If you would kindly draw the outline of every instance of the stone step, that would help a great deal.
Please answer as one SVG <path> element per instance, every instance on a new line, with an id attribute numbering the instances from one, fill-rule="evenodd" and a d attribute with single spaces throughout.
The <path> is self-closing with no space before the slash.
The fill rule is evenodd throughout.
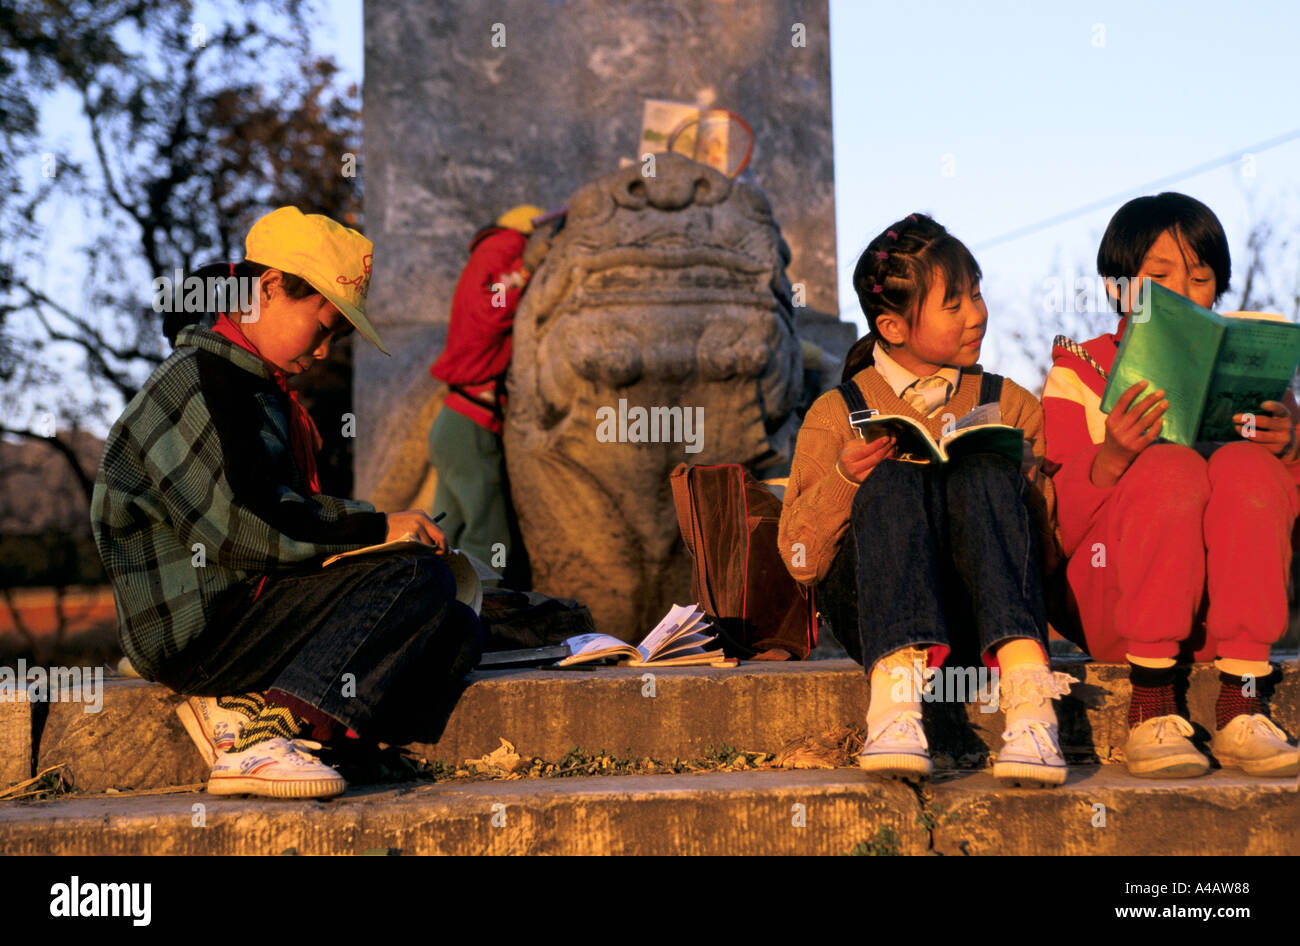
<path id="1" fill-rule="evenodd" d="M 713 746 L 773 753 L 793 739 L 864 722 L 867 698 L 864 672 L 850 660 L 827 660 L 796 663 L 746 662 L 735 668 L 600 669 L 592 672 L 513 670 L 474 673 L 438 742 L 410 746 L 418 756 L 455 764 L 490 753 L 504 737 L 521 755 L 556 761 L 574 746 L 626 757 L 664 760 L 701 758 Z M 37 771 L 62 762 L 79 790 L 146 789 L 204 781 L 208 772 L 173 711 L 180 698 L 162 686 L 138 680 L 105 679 L 101 710 L 86 713 L 87 704 L 66 701 L 32 705 L 38 718 L 34 727 L 25 704 L 0 704 L 0 746 L 11 746 L 14 759 L 34 761 Z M 1127 675 L 1125 667 L 1058 658 L 1053 665 L 1080 681 L 1060 704 L 1061 742 L 1077 758 L 1109 759 L 1126 738 Z M 1002 713 L 985 713 L 975 705 L 936 701 L 924 707 L 932 752 L 958 758 L 1000 746 Z M 1193 721 L 1212 728 L 1217 678 L 1211 665 L 1198 665 L 1191 673 L 1187 693 Z M 1300 676 L 1289 658 L 1273 700 L 1274 719 L 1294 734 Z M 9 772 L 9 782 L 25 776 Z"/>
<path id="2" fill-rule="evenodd" d="M 703 855 L 846 854 L 862 843 L 883 854 L 1099 855 L 1296 854 L 1300 835 L 1294 779 L 1253 779 L 1220 771 L 1196 780 L 1133 780 L 1120 765 L 1074 767 L 1065 786 L 1041 790 L 1004 788 L 985 773 L 942 776 L 921 792 L 906 783 L 878 781 L 854 769 L 401 784 L 398 788 L 355 788 L 329 802 L 212 798 L 199 791 L 147 796 L 75 796 L 35 803 L 0 802 L 0 854 L 122 855 L 209 854 L 556 854 Z"/>

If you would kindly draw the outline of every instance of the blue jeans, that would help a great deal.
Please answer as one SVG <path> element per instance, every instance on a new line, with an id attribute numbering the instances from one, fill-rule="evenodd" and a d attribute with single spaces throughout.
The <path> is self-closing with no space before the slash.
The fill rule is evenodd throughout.
<path id="1" fill-rule="evenodd" d="M 856 554 L 857 629 L 863 666 L 868 672 L 882 656 L 904 647 L 934 645 L 950 648 L 954 661 L 969 665 L 1010 639 L 1031 638 L 1046 646 L 1046 620 L 1037 532 L 1025 501 L 1029 483 L 1011 461 L 993 454 L 973 454 L 940 466 L 885 460 L 872 471 L 854 496 L 850 526 L 844 540 Z"/>
<path id="2" fill-rule="evenodd" d="M 455 581 L 444 559 L 428 553 L 392 552 L 344 559 L 323 570 L 317 564 L 270 577 L 258 595 L 255 582 L 231 590 L 218 603 L 218 609 L 199 638 L 163 666 L 158 680 L 186 695 L 218 696 L 277 688 L 308 703 L 367 738 L 397 744 L 415 741 L 435 741 L 463 688 L 462 677 L 476 665 L 482 649 L 482 628 L 474 610 L 455 600 Z"/>

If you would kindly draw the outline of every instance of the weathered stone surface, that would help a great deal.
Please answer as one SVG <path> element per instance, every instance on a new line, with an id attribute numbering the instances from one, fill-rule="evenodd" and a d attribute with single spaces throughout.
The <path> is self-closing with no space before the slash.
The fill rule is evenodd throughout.
<path id="1" fill-rule="evenodd" d="M 918 804 L 912 791 L 899 783 L 882 783 L 846 770 L 836 771 L 606 777 L 428 785 L 394 791 L 353 791 L 327 803 L 210 798 L 204 794 L 117 798 L 113 796 L 0 806 L 0 854 L 278 854 L 292 847 L 300 854 L 357 854 L 383 848 L 406 854 L 623 854 L 700 855 L 755 854 L 843 854 L 887 826 L 899 837 L 899 853 L 924 853 L 928 838 L 917 824 Z"/>
<path id="2" fill-rule="evenodd" d="M 413 509 L 431 510 L 436 489 L 437 471 L 430 464 L 428 442 L 429 432 L 445 400 L 448 389 L 446 385 L 436 381 L 426 371 L 420 384 L 413 385 L 410 392 L 411 402 L 392 423 L 391 432 L 399 447 L 393 452 L 381 480 L 369 495 L 369 500 L 380 512 L 395 512 Z M 419 404 L 419 411 L 412 409 Z"/>
<path id="3" fill-rule="evenodd" d="M 808 322 L 817 324 L 814 339 L 837 355 L 843 354 L 821 313 L 838 313 L 830 97 L 828 8 L 825 2 L 761 0 L 736 9 L 701 0 L 650 0 L 616 5 L 580 0 L 559 5 L 510 0 L 488 7 L 464 0 L 434 4 L 407 0 L 365 6 L 366 231 L 376 245 L 368 311 L 396 358 L 389 359 L 358 344 L 354 371 L 358 428 L 356 479 L 358 495 L 369 496 L 383 477 L 393 452 L 392 415 L 412 399 L 408 392 L 441 348 L 451 298 L 471 234 L 501 211 L 520 202 L 556 207 L 581 183 L 618 168 L 620 157 L 636 157 L 645 98 L 698 102 L 736 110 L 752 125 L 755 137 L 751 168 L 742 176 L 766 192 L 792 251 L 789 279 L 805 286 Z M 411 350 L 411 358 L 401 356 L 393 340 Z"/>
<path id="4" fill-rule="evenodd" d="M 34 757 L 31 706 L 25 698 L 0 701 L 0 788 L 31 777 Z"/>
<path id="5" fill-rule="evenodd" d="M 725 744 L 744 750 L 774 752 L 792 739 L 864 721 L 867 701 L 865 675 L 851 660 L 789 664 L 745 663 L 737 669 L 685 668 L 653 671 L 655 696 L 649 697 L 645 669 L 608 668 L 593 672 L 501 671 L 477 674 L 456 707 L 441 740 L 433 745 L 412 745 L 409 750 L 428 759 L 458 764 L 496 749 L 502 737 L 512 741 L 521 754 L 555 760 L 574 747 L 664 760 L 701 757 L 709 748 Z M 79 704 L 54 704 L 40 743 L 39 764 L 67 761 L 77 786 L 87 791 L 130 787 L 142 789 L 206 781 L 207 772 L 174 713 L 174 698 L 163 687 L 139 681 L 105 680 L 103 712 L 83 715 Z M 1058 661 L 1056 667 L 1083 677 L 1084 686 L 1075 688 L 1098 706 L 1087 707 L 1073 694 L 1058 704 L 1062 743 L 1077 758 L 1080 754 L 1112 760 L 1125 741 L 1126 674 L 1114 665 Z M 981 713 L 976 705 L 925 704 L 926 729 L 932 752 L 957 758 L 999 748 L 1003 715 Z M 1291 661 L 1274 702 L 1274 717 L 1288 732 L 1297 732 L 1296 700 L 1300 677 Z M 1213 683 L 1214 668 L 1202 664 L 1193 676 L 1194 693 Z M 1200 725 L 1213 725 L 1212 703 L 1201 699 L 1192 716 Z M 7 725 L 0 738 L 10 738 Z"/>
<path id="6" fill-rule="evenodd" d="M 739 749 L 773 752 L 792 739 L 863 720 L 865 713 L 865 676 L 846 667 L 811 664 L 747 663 L 736 669 L 684 668 L 649 671 L 643 668 L 611 668 L 589 673 L 557 671 L 500 671 L 474 674 L 474 682 L 458 703 L 439 743 L 410 747 L 427 758 L 456 763 L 491 752 L 503 737 L 513 742 L 521 754 L 557 760 L 572 747 L 660 759 L 700 758 L 710 748 L 727 744 Z"/>
<path id="7" fill-rule="evenodd" d="M 427 443 L 428 433 L 444 395 L 443 386 L 432 378 L 427 369 L 446 341 L 446 322 L 434 327 L 402 323 L 384 327 L 379 331 L 392 356 L 388 357 L 366 342 L 353 342 L 354 376 L 354 411 L 357 417 L 354 462 L 356 495 L 373 503 L 382 512 L 400 511 L 411 508 L 432 509 L 432 482 Z M 430 505 L 422 507 L 412 505 L 427 492 Z M 360 476 L 362 470 L 370 471 L 364 483 Z"/>
<path id="8" fill-rule="evenodd" d="M 173 710 L 181 699 L 165 687 L 140 680 L 104 680 L 103 705 L 99 712 L 84 712 L 83 704 L 64 702 L 52 703 L 39 742 L 38 769 L 67 762 L 64 773 L 83 792 L 102 792 L 108 789 L 140 789 L 205 782 L 209 772 Z"/>
<path id="9" fill-rule="evenodd" d="M 598 630 L 641 638 L 671 606 L 690 595 L 690 559 L 681 539 L 668 477 L 678 463 L 777 463 L 776 475 L 787 473 L 800 418 L 794 410 L 802 394 L 802 360 L 783 263 L 788 254 L 766 200 L 758 190 L 675 154 L 663 154 L 650 178 L 636 165 L 586 184 L 570 199 L 568 219 L 523 297 L 516 315 L 504 443 L 511 488 L 536 590 L 577 599 L 590 608 Z"/>
<path id="10" fill-rule="evenodd" d="M 942 854 L 1175 855 L 1295 854 L 1298 831 L 1295 786 L 1285 779 L 1261 780 L 1219 772 L 1200 779 L 1161 782 L 1130 778 L 1118 765 L 1076 768 L 1065 787 L 1026 791 L 999 786 L 987 773 L 938 779 L 924 805 L 915 791 L 900 782 L 881 782 L 855 770 L 728 773 L 427 784 L 391 790 L 355 789 L 328 803 L 216 798 L 202 794 L 75 797 L 36 803 L 0 803 L 0 854 L 278 854 L 291 848 L 302 854 L 356 854 L 380 850 L 411 854 L 844 854 L 865 840 L 902 854 Z M 1105 805 L 1106 827 L 1093 827 L 1097 804 Z M 886 841 L 885 827 L 897 836 L 896 846 Z"/>
<path id="11" fill-rule="evenodd" d="M 934 849 L 941 854 L 994 855 L 1294 855 L 1300 852 L 1300 815 L 1294 778 L 1259 779 L 1221 770 L 1196 779 L 1162 780 L 1133 778 L 1121 765 L 1072 767 L 1067 784 L 1053 789 L 1024 790 L 1003 788 L 987 773 L 940 781 L 931 788 L 932 808 L 941 809 L 934 832 Z"/>

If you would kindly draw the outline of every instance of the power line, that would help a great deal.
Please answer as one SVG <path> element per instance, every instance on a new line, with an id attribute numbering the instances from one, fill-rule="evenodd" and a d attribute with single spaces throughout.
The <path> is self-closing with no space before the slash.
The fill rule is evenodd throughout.
<path id="1" fill-rule="evenodd" d="M 1238 160 L 1244 155 L 1259 153 L 1300 137 L 1300 128 L 1248 147 L 1236 150 L 1226 155 L 1174 174 L 1166 176 L 1137 187 L 1092 202 L 1088 204 L 1022 227 L 974 245 L 973 250 L 978 251 L 1023 237 L 1073 218 L 1113 205 L 1130 197 L 1154 191 L 1181 180 Z"/>

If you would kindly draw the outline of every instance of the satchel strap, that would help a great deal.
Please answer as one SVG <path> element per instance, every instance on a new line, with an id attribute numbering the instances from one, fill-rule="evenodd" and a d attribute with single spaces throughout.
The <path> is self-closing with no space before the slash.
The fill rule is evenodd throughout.
<path id="1" fill-rule="evenodd" d="M 1002 376 L 985 371 L 982 375 L 979 401 L 980 405 L 999 401 L 1004 380 Z"/>
<path id="2" fill-rule="evenodd" d="M 851 379 L 839 385 L 837 389 L 847 403 L 850 414 L 856 411 L 867 410 L 868 406 L 860 388 L 855 381 Z"/>

